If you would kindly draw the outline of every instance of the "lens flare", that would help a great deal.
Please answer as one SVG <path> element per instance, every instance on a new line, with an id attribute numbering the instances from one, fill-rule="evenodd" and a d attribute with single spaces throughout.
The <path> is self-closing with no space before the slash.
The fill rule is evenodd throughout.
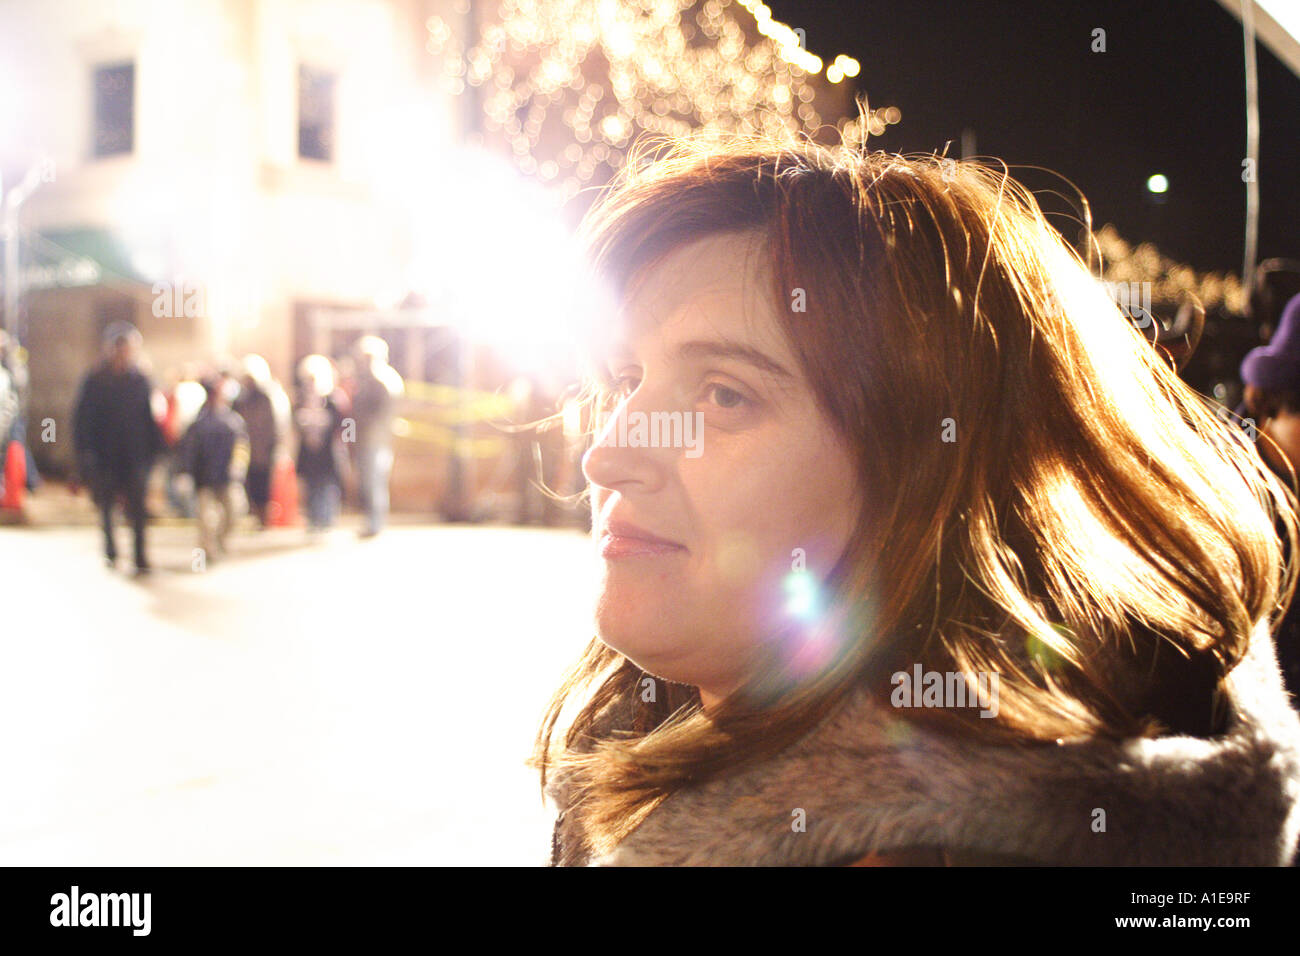
<path id="1" fill-rule="evenodd" d="M 784 660 L 790 676 L 797 680 L 809 679 L 830 664 L 840 644 L 827 619 L 822 586 L 814 574 L 804 569 L 797 569 L 786 575 L 782 583 L 785 595 L 784 612 L 793 622 L 783 629 L 781 643 Z"/>
<path id="2" fill-rule="evenodd" d="M 813 574 L 805 570 L 793 571 L 785 577 L 783 584 L 786 595 L 786 609 L 789 614 L 801 620 L 811 620 L 817 616 L 820 610 L 820 588 Z"/>

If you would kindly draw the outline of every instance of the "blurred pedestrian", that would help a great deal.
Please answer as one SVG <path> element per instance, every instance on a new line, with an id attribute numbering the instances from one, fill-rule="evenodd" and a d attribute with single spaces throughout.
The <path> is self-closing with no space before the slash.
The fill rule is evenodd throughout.
<path id="1" fill-rule="evenodd" d="M 0 392 L 0 464 L 8 461 L 8 442 L 17 441 L 21 443 L 25 460 L 26 490 L 34 490 L 40 485 L 41 479 L 26 436 L 26 424 L 29 378 L 26 359 L 26 351 L 4 331 L 0 329 L 0 379 L 4 384 Z M 0 476 L 0 486 L 4 478 Z"/>
<path id="2" fill-rule="evenodd" d="M 249 459 L 249 442 L 244 421 L 230 406 L 230 396 L 236 386 L 234 380 L 223 376 L 212 376 L 203 380 L 206 400 L 197 417 L 180 441 L 177 452 L 178 469 L 192 478 L 195 491 L 199 531 L 199 542 L 207 561 L 225 554 L 228 534 L 235 514 L 241 510 L 242 496 L 235 493 L 242 485 Z"/>
<path id="3" fill-rule="evenodd" d="M 309 355 L 299 363 L 298 403 L 293 416 L 299 442 L 296 471 L 306 487 L 309 532 L 321 532 L 333 526 L 339 509 L 343 473 L 342 422 L 347 399 L 336 386 L 337 378 L 333 363 L 324 355 Z"/>
<path id="4" fill-rule="evenodd" d="M 21 440 L 21 435 L 15 434 L 19 417 L 18 398 L 18 391 L 6 363 L 0 360 L 0 464 L 6 460 L 8 444 L 12 437 Z M 3 468 L 0 466 L 0 488 L 4 483 Z M 4 342 L 0 339 L 0 349 L 4 348 Z"/>
<path id="5" fill-rule="evenodd" d="M 138 365 L 142 335 L 130 323 L 120 322 L 110 325 L 104 336 L 105 357 L 82 381 L 74 412 L 74 444 L 79 472 L 92 491 L 101 514 L 106 562 L 111 567 L 116 564 L 117 552 L 113 531 L 113 510 L 120 496 L 124 501 L 126 512 L 132 527 L 135 568 L 139 575 L 151 570 L 146 553 L 146 490 L 152 463 L 165 444 L 152 407 L 152 385 Z"/>
<path id="6" fill-rule="evenodd" d="M 1285 304 L 1270 343 L 1252 350 L 1242 362 L 1241 375 L 1245 384 L 1243 403 L 1255 423 L 1256 445 L 1262 459 L 1289 487 L 1298 492 L 1295 475 L 1300 475 L 1300 295 L 1295 295 Z M 1275 637 L 1280 665 L 1289 690 L 1295 699 L 1300 700 L 1300 594 L 1299 590 L 1277 629 Z M 1283 535 L 1284 549 L 1289 553 L 1289 544 Z"/>
<path id="7" fill-rule="evenodd" d="M 272 377 L 268 363 L 261 355 L 249 354 L 243 360 L 239 394 L 232 407 L 244 421 L 248 437 L 249 457 L 245 488 L 250 509 L 257 517 L 260 527 L 267 527 L 272 472 L 277 451 L 282 445 L 284 427 L 289 414 L 288 399 L 280 385 Z"/>
<path id="8" fill-rule="evenodd" d="M 1291 298 L 1282 311 L 1276 331 L 1268 344 L 1253 349 L 1242 362 L 1241 373 L 1244 384 L 1243 402 L 1256 422 L 1256 429 L 1270 436 L 1278 447 L 1266 442 L 1260 446 L 1261 453 L 1270 466 L 1285 476 L 1285 459 L 1300 472 L 1300 294 Z"/>
<path id="9" fill-rule="evenodd" d="M 172 375 L 173 381 L 166 394 L 166 411 L 162 425 L 163 434 L 169 450 L 166 474 L 166 494 L 173 513 L 184 518 L 194 518 L 197 512 L 192 482 L 187 479 L 179 469 L 176 451 L 179 441 L 193 423 L 206 401 L 206 392 L 200 380 L 200 374 L 195 363 L 188 363 Z"/>
<path id="10" fill-rule="evenodd" d="M 1258 325 L 1264 341 L 1269 341 L 1278 329 L 1283 311 L 1292 298 L 1300 293 L 1300 261 L 1286 258 L 1273 258 L 1260 263 L 1255 272 L 1255 276 L 1248 299 L 1248 316 Z"/>
<path id="11" fill-rule="evenodd" d="M 353 415 L 356 425 L 356 450 L 361 502 L 365 517 L 363 536 L 374 536 L 384 527 L 389 509 L 389 483 L 393 461 L 393 423 L 397 400 L 404 392 L 404 384 L 400 375 L 388 362 L 389 349 L 387 343 L 377 336 L 369 335 L 359 339 L 356 345 L 356 361 Z"/>

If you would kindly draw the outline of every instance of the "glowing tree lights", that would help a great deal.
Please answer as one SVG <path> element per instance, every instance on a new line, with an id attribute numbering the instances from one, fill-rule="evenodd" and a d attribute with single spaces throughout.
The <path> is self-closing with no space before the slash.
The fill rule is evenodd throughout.
<path id="1" fill-rule="evenodd" d="M 679 134 L 698 128 L 755 133 L 787 129 L 825 136 L 824 124 L 850 125 L 852 94 L 842 79 L 858 75 L 859 63 L 842 53 L 824 71 L 821 58 L 803 48 L 798 31 L 773 19 L 765 4 L 751 0 L 479 0 L 476 41 L 465 50 L 463 37 L 476 35 L 436 16 L 427 20 L 427 50 L 442 57 L 448 92 L 458 94 L 473 86 L 481 104 L 483 132 L 503 139 L 521 172 L 560 187 L 566 200 L 592 180 L 602 180 L 621 166 L 633 141 L 644 132 Z M 871 132 L 878 134 L 902 117 L 894 107 L 869 114 Z"/>
<path id="2" fill-rule="evenodd" d="M 1238 277 L 1230 273 L 1198 272 L 1191 267 L 1165 256 L 1152 243 L 1142 243 L 1135 248 L 1123 239 L 1112 225 L 1105 225 L 1094 234 L 1103 262 L 1102 279 L 1116 283 L 1151 282 L 1153 300 L 1164 303 L 1180 303 L 1187 294 L 1195 295 L 1207 309 L 1223 306 L 1231 312 L 1242 313 L 1247 305 L 1247 290 Z"/>

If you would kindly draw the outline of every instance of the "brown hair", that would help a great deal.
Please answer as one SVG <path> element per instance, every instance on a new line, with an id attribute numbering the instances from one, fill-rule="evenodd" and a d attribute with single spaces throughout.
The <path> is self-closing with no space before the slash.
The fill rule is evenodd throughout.
<path id="1" fill-rule="evenodd" d="M 777 302 L 805 289 L 807 312 L 779 309 L 785 333 L 825 417 L 852 447 L 868 499 L 846 553 L 824 579 L 833 599 L 823 626 L 850 637 L 820 673 L 800 681 L 769 668 L 707 716 L 693 688 L 672 684 L 653 701 L 641 700 L 642 670 L 595 639 L 554 697 L 538 735 L 535 765 L 562 778 L 587 848 L 610 849 L 673 790 L 783 749 L 811 729 L 857 686 L 888 700 L 891 673 L 919 662 L 927 671 L 999 674 L 998 717 L 980 720 L 973 709 L 908 712 L 958 735 L 1029 743 L 1069 736 L 1213 732 L 1223 714 L 1211 711 L 1221 680 L 1245 654 L 1253 624 L 1264 614 L 1279 619 L 1295 588 L 1294 565 L 1285 564 L 1274 521 L 1295 541 L 1294 497 L 1268 471 L 1240 430 L 1218 419 L 1211 402 L 1187 387 L 1127 321 L 1025 189 L 1002 169 L 935 156 L 907 157 L 846 146 L 735 138 L 728 141 L 677 141 L 656 156 L 642 147 L 589 214 L 583 229 L 596 271 L 620 293 L 666 253 L 704 235 L 741 230 L 763 238 Z M 583 395 L 597 413 L 609 407 L 605 385 L 592 380 Z"/>

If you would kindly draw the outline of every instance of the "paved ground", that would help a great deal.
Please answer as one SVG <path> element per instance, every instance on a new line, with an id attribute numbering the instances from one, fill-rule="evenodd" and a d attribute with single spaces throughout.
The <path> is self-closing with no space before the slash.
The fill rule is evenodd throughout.
<path id="1" fill-rule="evenodd" d="M 154 576 L 138 580 L 102 567 L 97 532 L 91 527 L 0 528 L 0 579 L 4 604 L 0 638 L 0 865 L 453 864 L 534 864 L 546 861 L 551 813 L 540 803 L 535 774 L 523 766 L 542 709 L 564 668 L 586 641 L 593 557 L 581 532 L 457 526 L 397 526 L 368 541 L 342 529 L 313 544 L 299 528 L 247 533 L 234 540 L 230 560 L 192 571 L 194 531 L 176 523 L 153 529 Z"/>

